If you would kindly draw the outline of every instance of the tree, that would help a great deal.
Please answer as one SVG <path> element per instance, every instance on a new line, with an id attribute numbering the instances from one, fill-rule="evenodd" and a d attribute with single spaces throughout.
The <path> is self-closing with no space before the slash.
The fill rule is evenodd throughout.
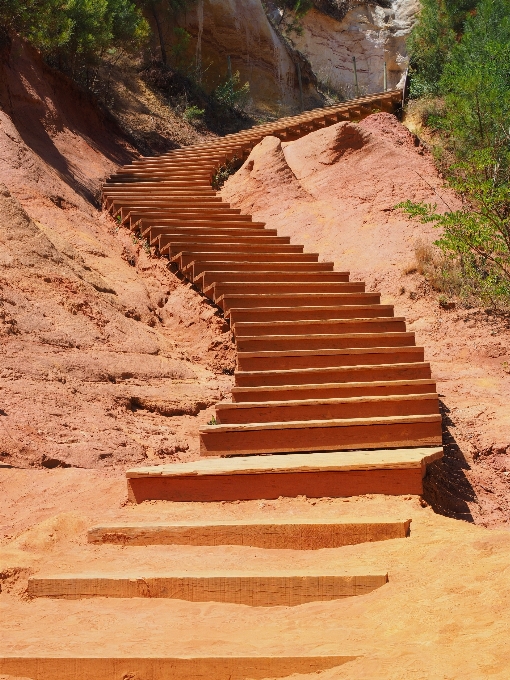
<path id="1" fill-rule="evenodd" d="M 439 81 L 439 91 L 444 95 L 445 105 L 439 124 L 443 131 L 445 144 L 457 159 L 446 172 L 449 183 L 463 199 L 464 205 L 462 209 L 439 214 L 434 205 L 416 204 L 408 201 L 400 205 L 410 217 L 418 217 L 424 222 L 431 222 L 442 229 L 442 235 L 435 243 L 446 253 L 461 260 L 465 273 L 476 281 L 482 297 L 510 299 L 510 0 L 481 0 L 474 15 L 468 18 L 462 38 L 452 46 L 444 64 L 443 73 Z"/>
<path id="2" fill-rule="evenodd" d="M 0 0 L 0 24 L 9 32 L 18 34 L 40 50 L 45 56 L 55 59 L 67 70 L 73 73 L 79 64 L 94 62 L 106 49 L 123 49 L 128 52 L 137 50 L 149 35 L 149 27 L 139 8 L 129 0 L 23 0 Z"/>
<path id="3" fill-rule="evenodd" d="M 407 42 L 410 57 L 411 75 L 411 96 L 417 97 L 429 94 L 437 94 L 439 90 L 439 83 L 445 63 L 461 32 L 468 13 L 476 6 L 476 0 L 422 0 L 418 21 Z"/>

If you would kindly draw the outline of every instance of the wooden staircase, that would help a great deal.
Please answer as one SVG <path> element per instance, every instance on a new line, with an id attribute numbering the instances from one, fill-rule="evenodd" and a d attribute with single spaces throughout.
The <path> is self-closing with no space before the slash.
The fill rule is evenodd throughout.
<path id="1" fill-rule="evenodd" d="M 233 158 L 242 159 L 268 134 L 291 140 L 336 122 L 358 120 L 375 111 L 392 111 L 400 103 L 401 91 L 393 91 L 306 113 L 153 158 L 143 158 L 119 170 L 103 187 L 103 205 L 123 224 L 140 234 L 188 280 L 220 309 L 230 323 L 238 354 L 232 402 L 217 404 L 215 423 L 200 429 L 201 462 L 128 471 L 129 497 L 138 502 L 148 499 L 213 500 L 260 497 L 271 498 L 294 493 L 331 496 L 358 493 L 420 493 L 426 463 L 441 456 L 442 432 L 437 393 L 423 349 L 416 346 L 414 334 L 406 331 L 404 318 L 393 316 L 393 307 L 380 304 L 380 293 L 365 290 L 365 283 L 349 281 L 349 272 L 335 271 L 333 262 L 319 262 L 319 253 L 305 253 L 303 248 L 223 201 L 210 185 L 217 167 Z M 207 457 L 235 457 L 219 465 L 207 466 Z M 267 454 L 258 460 L 255 473 L 249 456 Z"/>
<path id="2" fill-rule="evenodd" d="M 239 355 L 231 402 L 216 405 L 216 424 L 201 429 L 201 461 L 134 469 L 126 473 L 131 500 L 210 501 L 277 498 L 283 496 L 333 497 L 373 493 L 420 494 L 427 464 L 442 455 L 438 396 L 422 351 L 391 306 L 380 304 L 379 293 L 365 292 L 364 285 L 310 253 L 221 201 L 209 184 L 216 166 L 234 156 L 243 157 L 268 133 L 289 140 L 340 120 L 355 120 L 375 110 L 392 110 L 401 92 L 391 92 L 308 113 L 201 145 L 134 162 L 104 185 L 104 206 L 134 231 L 138 231 L 190 281 L 222 311 L 230 323 Z M 341 547 L 392 539 L 406 543 L 410 519 L 372 518 L 271 517 L 215 521 L 135 521 L 140 505 L 124 512 L 126 520 L 94 527 L 88 533 L 90 551 L 74 566 L 67 556 L 57 564 L 67 572 L 39 573 L 28 579 L 27 597 L 32 627 L 36 619 L 42 634 L 33 641 L 17 635 L 23 624 L 9 621 L 0 644 L 0 674 L 42 680 L 244 680 L 292 677 L 334 669 L 363 655 L 358 643 L 343 639 L 335 628 L 335 644 L 326 643 L 322 628 L 319 638 L 310 639 L 310 617 L 319 612 L 340 623 L 347 610 L 334 609 L 335 601 L 349 597 L 385 597 L 388 570 L 360 564 L 357 556 Z M 281 608 L 312 604 L 300 625 L 265 630 Z M 366 617 L 371 639 L 385 622 Z M 87 571 L 99 554 L 109 571 Z M 260 607 L 278 607 L 261 624 Z M 182 635 L 184 621 L 192 621 L 193 631 Z M 67 602 L 86 598 L 86 604 Z"/>

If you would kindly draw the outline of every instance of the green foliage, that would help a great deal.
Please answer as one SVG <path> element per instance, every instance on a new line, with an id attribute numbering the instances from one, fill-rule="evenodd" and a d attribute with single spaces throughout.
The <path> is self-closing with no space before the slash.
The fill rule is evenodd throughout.
<path id="1" fill-rule="evenodd" d="M 476 0 L 422 0 L 419 19 L 407 42 L 410 57 L 411 91 L 411 97 L 417 98 L 440 92 L 439 83 L 445 64 L 458 36 L 462 30 L 467 15 L 476 6 Z"/>
<path id="2" fill-rule="evenodd" d="M 467 4 L 441 5 L 449 10 L 437 18 L 427 14 L 434 3 L 437 9 L 443 0 L 424 0 L 424 7 L 418 28 L 411 43 L 415 67 L 423 82 L 443 95 L 442 106 L 431 109 L 426 124 L 440 133 L 443 145 L 435 157 L 451 159 L 445 172 L 449 184 L 464 201 L 461 209 L 438 213 L 436 206 L 408 201 L 399 205 L 408 215 L 442 228 L 442 235 L 435 243 L 451 261 L 451 273 L 460 267 L 462 279 L 468 283 L 474 293 L 484 300 L 510 302 L 510 0 L 481 0 L 472 14 L 464 22 L 464 32 L 460 40 L 456 34 L 462 13 L 466 13 Z M 435 45 L 420 44 L 417 38 L 424 39 L 426 28 L 431 29 L 427 39 L 433 41 L 439 20 L 449 29 Z"/>
<path id="3" fill-rule="evenodd" d="M 222 107 L 236 111 L 242 111 L 249 99 L 250 91 L 249 83 L 240 84 L 240 74 L 238 70 L 231 76 L 227 78 L 225 82 L 216 87 L 212 94 L 216 102 Z"/>
<path id="4" fill-rule="evenodd" d="M 193 105 L 185 109 L 183 113 L 183 118 L 187 121 L 191 123 L 201 120 L 205 112 L 205 109 L 202 109 L 197 106 Z"/>
<path id="5" fill-rule="evenodd" d="M 291 42 L 290 34 L 302 35 L 303 31 L 302 20 L 305 15 L 313 8 L 313 0 L 273 0 L 273 5 L 281 11 L 280 18 L 276 23 L 279 31 L 283 35 Z"/>
<path id="6" fill-rule="evenodd" d="M 44 54 L 58 60 L 66 65 L 66 70 L 72 71 L 79 62 L 93 62 L 100 54 L 109 49 L 122 49 L 133 52 L 148 38 L 149 28 L 139 9 L 129 0 L 26 0 L 22 3 L 17 0 L 0 0 L 0 23 L 7 31 L 16 33 L 28 41 Z"/>
<path id="7" fill-rule="evenodd" d="M 456 153 L 463 158 L 469 158 L 474 151 L 488 148 L 495 152 L 495 164 L 493 170 L 500 177 L 494 177 L 495 183 L 508 182 L 508 149 L 510 145 L 510 0 L 482 0 L 477 9 L 476 15 L 468 20 L 462 40 L 453 48 L 440 82 L 441 89 L 445 96 L 446 112 L 444 122 L 454 144 Z"/>
<path id="8" fill-rule="evenodd" d="M 498 185 L 493 176 L 495 158 L 491 151 L 485 150 L 473 154 L 472 159 L 452 166 L 449 182 L 465 200 L 461 209 L 438 213 L 436 205 L 407 201 L 397 205 L 411 218 L 419 218 L 422 223 L 431 223 L 442 230 L 442 236 L 434 243 L 451 259 L 459 258 L 465 276 L 475 281 L 481 298 L 494 302 L 498 300 L 510 301 L 510 185 L 506 183 Z"/>
<path id="9" fill-rule="evenodd" d="M 183 69 L 184 63 L 191 39 L 191 34 L 183 28 L 179 27 L 174 27 L 173 31 L 174 35 L 174 41 L 171 50 L 172 51 L 173 63 L 178 69 Z"/>

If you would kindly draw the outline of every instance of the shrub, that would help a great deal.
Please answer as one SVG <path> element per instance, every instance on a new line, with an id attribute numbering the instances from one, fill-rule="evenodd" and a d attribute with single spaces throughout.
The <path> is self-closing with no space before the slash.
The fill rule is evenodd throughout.
<path id="1" fill-rule="evenodd" d="M 0 24 L 9 32 L 18 34 L 66 71 L 74 75 L 83 64 L 92 63 L 108 50 L 121 49 L 129 52 L 137 50 L 149 36 L 149 27 L 139 8 L 129 0 L 48 0 L 0 0 Z"/>
<path id="2" fill-rule="evenodd" d="M 183 113 L 183 117 L 187 122 L 193 123 L 199 121 L 203 116 L 205 112 L 205 109 L 201 109 L 197 106 L 193 105 L 185 109 Z"/>
<path id="3" fill-rule="evenodd" d="M 238 70 L 233 75 L 228 77 L 225 82 L 217 86 L 213 92 L 213 97 L 220 106 L 237 111 L 242 111 L 248 102 L 250 91 L 250 87 L 248 81 L 244 85 L 240 85 L 240 74 Z"/>

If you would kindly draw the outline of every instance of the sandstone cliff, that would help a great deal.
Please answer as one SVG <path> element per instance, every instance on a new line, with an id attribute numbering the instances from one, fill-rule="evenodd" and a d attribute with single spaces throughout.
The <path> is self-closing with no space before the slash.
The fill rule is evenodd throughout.
<path id="1" fill-rule="evenodd" d="M 232 72 L 239 71 L 242 83 L 249 81 L 252 100 L 256 108 L 269 110 L 278 114 L 298 111 L 301 105 L 299 87 L 298 63 L 302 82 L 304 107 L 311 108 L 322 103 L 317 91 L 317 79 L 322 85 L 337 91 L 347 99 L 355 96 L 352 56 L 356 57 L 360 92 L 364 94 L 383 90 L 383 63 L 387 64 L 389 89 L 400 85 L 407 63 L 405 39 L 412 27 L 419 7 L 419 0 L 315 0 L 315 7 L 302 20 L 303 34 L 278 30 L 282 13 L 274 3 L 257 0 L 197 0 L 178 21 L 191 36 L 186 55 L 187 68 L 195 69 L 205 88 L 210 91 L 227 78 L 229 56 Z M 175 50 L 176 33 L 167 29 L 167 38 L 170 51 Z"/>

